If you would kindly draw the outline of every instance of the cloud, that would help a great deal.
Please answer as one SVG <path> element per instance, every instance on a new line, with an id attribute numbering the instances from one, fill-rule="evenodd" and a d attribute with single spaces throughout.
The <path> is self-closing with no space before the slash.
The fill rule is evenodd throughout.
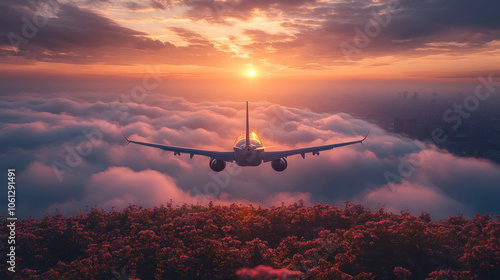
<path id="1" fill-rule="evenodd" d="M 484 160 L 458 157 L 442 151 L 431 150 L 426 153 L 421 152 L 423 160 L 421 165 L 415 170 L 415 176 L 422 182 L 432 182 L 438 189 L 449 197 L 462 203 L 468 206 L 472 212 L 498 212 L 495 202 L 500 200 L 499 185 L 495 183 L 500 177 L 499 166 L 491 164 L 491 162 Z"/>
<path id="2" fill-rule="evenodd" d="M 222 65 L 232 57 L 218 50 L 207 40 L 193 39 L 196 33 L 178 28 L 174 30 L 192 38 L 193 43 L 187 46 L 177 47 L 167 41 L 162 41 L 150 38 L 149 34 L 119 25 L 116 21 L 88 7 L 79 7 L 76 3 L 70 4 L 47 1 L 38 3 L 34 1 L 22 1 L 18 3 L 10 1 L 1 1 L 0 6 L 0 35 L 0 57 L 11 63 L 20 63 L 20 57 L 31 61 L 60 62 L 74 64 L 87 64 L 104 63 L 113 65 L 153 64 L 162 63 L 172 65 L 183 65 L 187 64 L 211 66 Z M 52 4 L 50 11 L 55 15 L 44 17 L 45 23 L 37 28 L 31 20 L 29 25 L 34 27 L 26 29 L 27 24 L 22 19 L 33 19 L 45 2 Z M 200 55 L 207 53 L 211 54 L 200 60 Z M 24 33 L 27 29 L 29 34 L 26 39 Z M 13 46 L 16 51 L 8 50 Z M 12 34 L 18 38 L 12 40 Z M 19 37 L 23 38 L 19 43 Z"/>
<path id="3" fill-rule="evenodd" d="M 85 184 L 85 188 L 79 197 L 74 197 L 65 201 L 55 203 L 49 207 L 45 211 L 52 212 L 56 208 L 60 210 L 64 213 L 74 213 L 89 207 L 97 206 L 104 209 L 108 209 L 115 208 L 119 210 L 124 208 L 131 204 L 140 205 L 146 207 L 152 207 L 162 205 L 172 202 L 176 205 L 195 202 L 189 193 L 182 191 L 177 187 L 173 178 L 165 174 L 152 170 L 144 170 L 136 172 L 126 167 L 110 167 L 105 170 L 92 175 Z"/>
<path id="4" fill-rule="evenodd" d="M 423 144 L 418 141 L 388 133 L 375 125 L 343 113 L 334 114 L 322 113 L 265 102 L 252 102 L 250 111 L 252 128 L 260 136 L 268 150 L 275 150 L 348 141 L 359 139 L 371 130 L 369 138 L 361 145 L 355 145 L 322 152 L 320 156 L 288 157 L 288 169 L 281 173 L 274 172 L 268 162 L 256 167 L 243 168 L 229 163 L 225 172 L 215 173 L 210 170 L 207 157 L 196 156 L 191 160 L 186 154 L 176 158 L 171 152 L 125 143 L 121 131 L 132 139 L 181 146 L 230 152 L 235 138 L 244 131 L 244 102 L 192 102 L 158 93 L 151 93 L 143 103 L 124 102 L 116 106 L 112 98 L 102 102 L 92 93 L 78 94 L 55 93 L 49 94 L 26 93 L 19 95 L 5 97 L 0 103 L 0 156 L 10 160 L 1 162 L 0 167 L 4 169 L 14 166 L 18 173 L 20 211 L 25 215 L 40 216 L 57 208 L 63 209 L 67 215 L 84 207 L 96 205 L 106 208 L 137 203 L 148 207 L 165 203 L 172 199 L 178 204 L 194 202 L 205 203 L 212 199 L 216 203 L 250 203 L 268 206 L 304 200 L 308 204 L 319 202 L 340 204 L 346 200 L 361 202 L 374 207 L 380 202 L 393 212 L 409 208 L 412 212 L 430 211 L 436 219 L 460 212 L 470 215 L 477 212 L 489 212 L 500 213 L 498 185 L 500 178 L 500 167 L 492 162 L 471 158 L 462 158 Z"/>
<path id="5" fill-rule="evenodd" d="M 16 53 L 9 50 L 10 43 L 7 36 L 0 36 L 0 58 L 9 63 L 20 63 L 19 57 L 31 61 L 58 62 L 77 64 L 106 63 L 116 65 L 152 64 L 193 65 L 223 68 L 229 65 L 245 65 L 250 61 L 256 66 L 279 71 L 282 67 L 300 69 L 323 69 L 346 64 L 346 53 L 352 62 L 359 62 L 364 59 L 387 58 L 382 64 L 386 65 L 404 59 L 439 54 L 468 55 L 495 52 L 500 38 L 500 22 L 495 12 L 500 4 L 493 1 L 474 2 L 469 0 L 375 1 L 316 1 L 312 0 L 234 1 L 193 0 L 177 1 L 155 1 L 146 4 L 139 2 L 82 1 L 69 4 L 59 2 L 57 15 L 49 18 L 47 25 L 41 27 L 29 42 L 20 44 Z M 0 34 L 21 33 L 23 16 L 30 19 L 40 6 L 38 1 L 0 1 Z M 145 12 L 144 17 L 132 20 L 158 22 L 156 15 L 147 14 L 151 9 L 166 10 L 172 15 L 167 27 L 147 23 L 148 29 L 136 30 L 118 24 L 118 19 L 96 11 L 95 5 L 109 9 L 125 9 Z M 265 28 L 247 23 L 257 19 L 263 19 L 277 27 Z M 226 30 L 227 35 L 214 35 L 205 30 L 219 27 Z M 179 37 L 179 42 L 161 41 L 156 39 L 159 35 Z"/>
<path id="6" fill-rule="evenodd" d="M 66 213 L 71 213 L 83 209 L 87 206 L 92 206 L 96 205 L 101 208 L 108 209 L 114 208 L 118 210 L 126 207 L 131 204 L 140 205 L 146 207 L 153 207 L 170 203 L 176 206 L 184 204 L 206 204 L 210 201 L 218 205 L 228 205 L 232 203 L 240 203 L 249 204 L 253 201 L 232 199 L 228 193 L 223 193 L 218 197 L 213 197 L 204 194 L 195 196 L 192 192 L 184 191 L 177 186 L 175 179 L 168 175 L 157 171 L 148 169 L 136 172 L 127 167 L 111 167 L 103 171 L 92 175 L 86 184 L 85 189 L 80 198 L 62 202 L 57 202 L 45 211 L 52 211 L 56 208 Z M 264 206 L 274 206 L 279 201 L 288 204 L 297 202 L 302 199 L 306 204 L 311 204 L 310 193 L 288 192 L 281 192 L 273 194 L 259 203 Z M 44 172 L 44 176 L 48 176 L 49 173 L 45 172 L 47 167 L 44 166 L 32 172 Z M 37 174 L 27 172 L 23 174 L 32 176 Z M 45 191 L 52 191 L 57 192 L 57 189 L 45 189 Z M 33 165 L 39 165 L 38 162 Z M 50 181 L 54 178 L 48 178 Z"/>
<path id="7" fill-rule="evenodd" d="M 194 20 L 206 20 L 216 22 L 224 22 L 226 18 L 237 18 L 245 20 L 251 17 L 253 12 L 257 11 L 275 10 L 282 11 L 287 13 L 291 11 L 297 11 L 306 4 L 316 2 L 316 0 L 247 0 L 233 0 L 225 1 L 203 0 L 192 1 L 186 0 L 181 2 L 191 8 L 185 14 L 190 18 Z"/>
<path id="8" fill-rule="evenodd" d="M 46 18 L 46 24 L 38 28 L 32 23 L 35 28 L 33 30 L 33 35 L 28 44 L 20 44 L 18 49 L 19 53 L 17 55 L 29 56 L 30 55 L 37 56 L 43 51 L 52 53 L 55 57 L 64 55 L 60 54 L 72 49 L 74 54 L 83 49 L 121 48 L 144 49 L 160 49 L 169 47 L 169 43 L 165 44 L 159 41 L 150 39 L 144 36 L 146 33 L 141 32 L 120 26 L 112 20 L 89 10 L 72 5 L 48 1 L 53 5 L 52 11 L 55 13 L 55 17 Z M 3 33 L 18 31 L 22 30 L 23 22 L 20 20 L 24 17 L 29 19 L 34 18 L 34 16 L 41 7 L 30 1 L 26 2 L 30 8 L 18 4 L 10 5 L 10 2 L 2 3 L 2 18 L 7 18 L 0 27 Z M 0 44 L 7 45 L 11 45 L 6 35 L 2 37 Z M 48 59 L 51 57 L 47 56 L 39 59 Z"/>
<path id="9" fill-rule="evenodd" d="M 192 203 L 193 199 L 188 193 L 181 190 L 177 187 L 173 178 L 169 176 L 153 170 L 145 170 L 136 172 L 126 167 L 112 167 L 104 171 L 94 174 L 90 179 L 87 185 L 86 192 L 87 199 L 95 202 L 102 207 L 107 208 L 114 206 L 118 208 L 123 208 L 131 204 L 136 204 L 151 207 L 164 204 L 165 205 L 171 200 L 180 205 L 184 203 Z"/>
<path id="10" fill-rule="evenodd" d="M 418 183 L 413 183 L 406 180 L 399 184 L 390 184 L 362 195 L 353 201 L 359 202 L 372 207 L 376 207 L 383 204 L 386 210 L 397 213 L 406 209 L 410 209 L 416 215 L 419 211 L 432 213 L 434 218 L 439 217 L 445 217 L 453 213 L 462 213 L 469 216 L 474 213 L 465 205 L 451 198 L 437 188 L 428 186 L 423 186 Z"/>
<path id="11" fill-rule="evenodd" d="M 271 21 L 280 21 L 284 32 L 276 34 L 260 29 L 247 29 L 243 34 L 251 38 L 251 42 L 241 46 L 253 57 L 264 58 L 271 63 L 299 68 L 309 63 L 313 63 L 315 67 L 344 64 L 346 52 L 350 54 L 350 59 L 356 61 L 361 59 L 386 56 L 415 57 L 437 54 L 450 53 L 459 54 L 482 51 L 494 51 L 491 44 L 499 39 L 500 21 L 493 11 L 500 8 L 498 3 L 490 2 L 477 3 L 469 0 L 454 1 L 450 0 L 396 1 L 392 0 L 382 1 L 242 1 L 230 2 L 218 9 L 214 1 L 208 0 L 186 2 L 192 8 L 186 15 L 193 20 L 213 20 L 222 22 L 226 19 L 237 18 L 245 22 L 256 16 L 265 16 Z M 339 45 L 344 44 L 344 52 Z"/>

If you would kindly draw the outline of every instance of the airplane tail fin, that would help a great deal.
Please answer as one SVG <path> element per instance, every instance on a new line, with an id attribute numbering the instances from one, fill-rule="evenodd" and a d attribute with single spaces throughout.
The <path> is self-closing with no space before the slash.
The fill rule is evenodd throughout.
<path id="1" fill-rule="evenodd" d="M 249 121 L 248 104 L 248 100 L 246 103 L 246 145 L 249 146 L 250 144 L 250 138 L 249 125 Z"/>

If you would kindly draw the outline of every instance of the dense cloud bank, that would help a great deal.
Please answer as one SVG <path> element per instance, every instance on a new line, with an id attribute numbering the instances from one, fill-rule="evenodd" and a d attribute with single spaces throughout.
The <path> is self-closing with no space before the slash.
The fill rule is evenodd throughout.
<path id="1" fill-rule="evenodd" d="M 175 206 L 185 203 L 206 203 L 211 200 L 218 204 L 247 203 L 268 206 L 304 200 L 307 205 L 317 202 L 340 203 L 346 200 L 359 202 L 375 208 L 380 202 L 389 210 L 397 212 L 408 208 L 413 214 L 428 210 L 436 219 L 460 212 L 470 216 L 478 212 L 500 213 L 498 183 L 500 179 L 500 167 L 490 162 L 473 158 L 460 158 L 427 144 L 389 133 L 368 122 L 354 118 L 347 114 L 316 113 L 308 109 L 287 107 L 263 102 L 250 103 L 251 127 L 261 138 L 268 150 L 274 150 L 323 144 L 360 139 L 370 130 L 370 136 L 364 143 L 323 152 L 318 156 L 293 156 L 288 158 L 288 169 L 281 173 L 274 172 L 269 163 L 256 167 L 241 168 L 231 163 L 223 173 L 213 173 L 208 166 L 208 158 L 197 156 L 190 160 L 189 155 L 175 156 L 171 152 L 129 144 L 123 139 L 122 132 L 134 140 L 231 152 L 234 139 L 244 131 L 244 103 L 223 101 L 193 103 L 184 99 L 168 97 L 161 94 L 150 94 L 139 102 L 124 101 L 116 94 L 116 102 L 97 93 L 63 93 L 45 94 L 29 93 L 5 97 L 0 103 L 0 149 L 2 170 L 15 166 L 17 173 L 17 193 L 19 214 L 23 216 L 32 215 L 38 217 L 57 208 L 68 214 L 93 205 L 109 209 L 114 206 L 120 209 L 130 204 L 137 204 L 148 207 L 164 204 L 172 200 Z"/>

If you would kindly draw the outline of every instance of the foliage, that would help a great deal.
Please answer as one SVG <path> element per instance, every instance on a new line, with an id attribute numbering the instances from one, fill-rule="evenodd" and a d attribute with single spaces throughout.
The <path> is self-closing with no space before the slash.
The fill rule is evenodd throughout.
<path id="1" fill-rule="evenodd" d="M 500 279 L 500 218 L 489 214 L 477 215 L 471 220 L 458 215 L 441 221 L 432 221 L 428 213 L 417 216 L 404 212 L 397 214 L 385 212 L 383 208 L 373 211 L 360 205 L 347 203 L 345 208 L 321 204 L 308 207 L 297 203 L 292 205 L 269 208 L 242 205 L 214 206 L 185 205 L 178 207 L 164 206 L 148 209 L 132 205 L 121 211 L 105 211 L 94 208 L 86 212 L 66 217 L 56 212 L 41 219 L 26 218 L 18 221 L 16 243 L 17 273 L 6 272 L 7 262 L 0 263 L 0 279 L 238 279 L 238 275 L 243 279 L 461 279 Z M 7 252 L 7 242 L 1 242 L 0 252 Z M 6 229 L 6 219 L 3 215 L 2 228 Z"/>

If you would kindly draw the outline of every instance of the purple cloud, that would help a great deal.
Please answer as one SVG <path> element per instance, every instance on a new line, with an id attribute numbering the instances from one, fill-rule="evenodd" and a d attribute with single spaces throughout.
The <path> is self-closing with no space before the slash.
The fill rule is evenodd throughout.
<path id="1" fill-rule="evenodd" d="M 128 103 L 120 104 L 129 108 L 129 113 L 125 115 L 110 101 L 95 101 L 90 93 L 89 101 L 83 101 L 86 95 L 51 94 L 45 95 L 32 93 L 9 97 L 0 102 L 1 128 L 0 132 L 1 156 L 12 160 L 2 162 L 2 168 L 15 166 L 18 173 L 20 204 L 23 214 L 39 216 L 58 207 L 69 213 L 94 204 L 106 208 L 134 203 L 150 206 L 165 204 L 171 199 L 178 205 L 192 201 L 205 203 L 211 200 L 217 203 L 251 203 L 269 206 L 302 199 L 309 204 L 316 202 L 337 203 L 347 200 L 362 202 L 375 208 L 379 202 L 394 212 L 408 208 L 414 212 L 431 211 L 438 219 L 457 212 L 469 214 L 485 211 L 499 213 L 497 183 L 500 178 L 500 167 L 490 162 L 472 158 L 460 158 L 431 147 L 422 150 L 420 142 L 388 133 L 371 123 L 357 119 L 345 113 L 337 114 L 316 113 L 307 109 L 293 108 L 265 102 L 251 103 L 251 127 L 258 133 L 269 150 L 324 144 L 357 139 L 371 129 L 370 137 L 364 144 L 341 148 L 321 153 L 319 157 L 307 155 L 305 159 L 298 156 L 288 158 L 288 169 L 282 173 L 275 173 L 267 163 L 255 168 L 239 168 L 232 164 L 228 164 L 228 172 L 211 173 L 207 158 L 195 156 L 191 161 L 187 155 L 176 157 L 171 153 L 152 148 L 126 144 L 121 132 L 134 139 L 167 144 L 224 151 L 231 149 L 235 137 L 244 131 L 244 104 L 237 102 L 193 102 L 152 93 L 144 103 Z M 400 177 L 399 181 L 391 182 L 384 176 L 389 172 Z M 409 169 L 402 162 L 411 162 L 413 170 Z"/>

